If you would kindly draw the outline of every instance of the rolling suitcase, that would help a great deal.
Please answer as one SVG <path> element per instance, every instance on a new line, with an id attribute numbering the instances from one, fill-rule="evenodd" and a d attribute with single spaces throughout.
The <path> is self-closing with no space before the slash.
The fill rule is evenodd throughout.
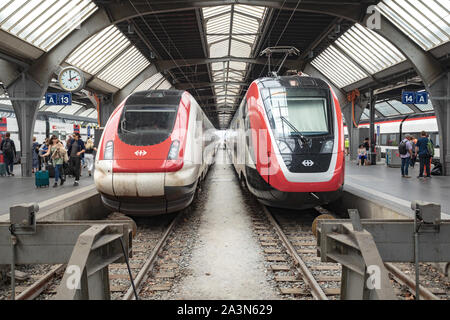
<path id="1" fill-rule="evenodd" d="M 6 176 L 6 174 L 7 176 L 6 167 L 5 163 L 0 163 L 0 176 Z"/>
<path id="2" fill-rule="evenodd" d="M 47 171 L 37 171 L 35 174 L 35 183 L 36 187 L 49 187 L 49 172 Z"/>

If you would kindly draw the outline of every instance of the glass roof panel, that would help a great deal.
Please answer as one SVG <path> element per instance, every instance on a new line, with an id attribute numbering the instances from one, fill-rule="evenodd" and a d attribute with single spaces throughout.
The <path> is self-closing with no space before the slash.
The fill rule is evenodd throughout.
<path id="1" fill-rule="evenodd" d="M 132 44 L 115 25 L 106 28 L 81 44 L 67 59 L 67 63 L 71 64 L 83 70 L 84 71 L 94 75 L 98 72 L 115 58 Z"/>
<path id="2" fill-rule="evenodd" d="M 219 6 L 204 8 L 202 9 L 206 30 L 206 36 L 209 47 L 209 57 L 213 58 L 220 57 L 230 56 L 247 58 L 252 56 L 252 51 L 266 12 L 266 8 L 246 5 L 236 5 L 231 5 Z M 234 95 L 240 92 L 240 86 L 232 86 L 225 84 L 228 82 L 240 82 L 244 80 L 247 63 L 231 61 L 223 63 L 212 63 L 211 68 L 213 71 L 213 80 L 216 82 L 224 82 L 224 85 L 216 85 L 213 90 L 217 96 L 220 91 L 220 95 Z M 230 99 L 218 98 L 215 103 L 229 105 L 236 103 L 237 99 Z M 242 74 L 236 71 L 242 71 Z"/>
<path id="3" fill-rule="evenodd" d="M 96 109 L 94 108 L 91 108 L 87 109 L 80 113 L 78 116 L 83 117 L 89 117 L 90 114 L 93 113 L 94 109 L 96 112 Z"/>
<path id="4" fill-rule="evenodd" d="M 124 87 L 127 83 L 137 76 L 143 70 L 150 65 L 150 62 L 140 53 L 138 49 L 133 46 L 128 49 L 124 52 L 115 60 L 110 64 L 102 71 L 98 74 L 98 78 L 120 89 Z"/>
<path id="5" fill-rule="evenodd" d="M 336 85 L 341 88 L 358 81 L 367 77 L 368 75 L 332 45 L 331 45 L 312 61 L 311 64 L 315 67 Z"/>
<path id="6" fill-rule="evenodd" d="M 405 57 L 389 42 L 372 31 L 358 24 L 356 24 L 336 40 L 336 44 L 347 54 L 372 74 L 373 74 L 405 60 Z"/>
<path id="7" fill-rule="evenodd" d="M 33 45 L 45 51 L 48 51 L 60 42 L 71 32 L 98 9 L 96 5 L 90 0 L 3 0 L 0 4 L 0 27 L 4 30 Z"/>
<path id="8" fill-rule="evenodd" d="M 161 73 L 156 73 L 151 77 L 143 81 L 133 92 L 144 91 L 150 90 L 153 86 L 155 86 L 162 80 L 163 76 Z"/>
<path id="9" fill-rule="evenodd" d="M 434 110 L 434 108 L 430 99 L 428 100 L 428 104 L 415 104 L 416 107 L 423 112 L 435 111 Z"/>
<path id="10" fill-rule="evenodd" d="M 83 108 L 83 105 L 78 104 L 73 102 L 72 105 L 69 105 L 62 108 L 59 112 L 61 113 L 73 115 L 82 108 Z"/>
<path id="11" fill-rule="evenodd" d="M 158 85 L 157 89 L 166 90 L 172 88 L 172 86 L 170 82 L 165 79 Z"/>
<path id="12" fill-rule="evenodd" d="M 399 112 L 402 114 L 410 114 L 415 112 L 409 107 L 398 100 L 391 100 L 387 102 L 392 106 Z"/>
<path id="13" fill-rule="evenodd" d="M 450 41 L 450 2 L 447 0 L 384 0 L 377 5 L 381 13 L 415 42 L 425 50 L 429 50 Z"/>
<path id="14" fill-rule="evenodd" d="M 376 110 L 380 112 L 383 116 L 390 116 L 399 115 L 399 112 L 398 112 L 387 103 L 386 102 L 382 102 L 375 105 Z"/>

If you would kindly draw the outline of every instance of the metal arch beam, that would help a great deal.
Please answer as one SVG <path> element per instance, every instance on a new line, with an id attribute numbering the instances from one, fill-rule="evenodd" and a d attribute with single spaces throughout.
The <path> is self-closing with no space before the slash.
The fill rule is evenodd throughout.
<path id="1" fill-rule="evenodd" d="M 0 76 L 0 80 L 6 88 L 16 80 L 20 75 L 21 74 L 17 68 L 17 65 L 11 62 L 7 61 L 3 59 L 0 59 L 0 71 L 1 69 Z"/>
<path id="2" fill-rule="evenodd" d="M 201 82 L 199 83 L 179 83 L 175 84 L 176 89 L 185 90 L 195 87 L 194 88 L 208 87 L 213 86 L 220 86 L 226 84 L 226 85 L 230 85 L 245 86 L 249 84 L 245 82 Z"/>
<path id="3" fill-rule="evenodd" d="M 156 63 L 159 69 L 164 71 L 180 67 L 192 66 L 202 64 L 208 64 L 213 63 L 234 61 L 238 62 L 242 62 L 252 64 L 260 64 L 264 65 L 266 63 L 266 59 L 262 58 L 246 58 L 230 56 L 224 56 L 226 57 L 214 58 L 187 59 L 165 60 L 157 61 Z M 285 64 L 291 65 L 288 60 Z"/>
<path id="4" fill-rule="evenodd" d="M 378 3 L 378 1 L 366 1 L 362 3 L 344 3 L 346 4 L 314 1 L 303 1 L 297 6 L 299 0 L 272 0 L 268 1 L 258 0 L 227 0 L 223 1 L 215 0 L 187 0 L 174 3 L 169 1 L 152 4 L 150 8 L 147 2 L 133 2 L 134 8 L 127 3 L 120 2 L 109 4 L 108 7 L 115 19 L 114 24 L 141 15 L 147 15 L 156 13 L 182 11 L 206 7 L 238 4 L 254 6 L 259 6 L 277 9 L 290 10 L 294 10 L 300 12 L 306 12 L 329 15 L 344 18 L 351 21 L 358 22 L 366 14 L 366 10 L 369 5 Z M 136 10 L 140 11 L 137 14 Z"/>

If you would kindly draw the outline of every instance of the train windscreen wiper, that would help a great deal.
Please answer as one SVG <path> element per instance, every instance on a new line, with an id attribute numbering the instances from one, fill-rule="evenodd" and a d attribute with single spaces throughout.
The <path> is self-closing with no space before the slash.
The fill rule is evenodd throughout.
<path id="1" fill-rule="evenodd" d="M 296 127 L 283 116 L 280 116 L 281 120 L 287 124 L 300 138 L 303 143 L 307 145 L 309 144 L 309 141 Z"/>

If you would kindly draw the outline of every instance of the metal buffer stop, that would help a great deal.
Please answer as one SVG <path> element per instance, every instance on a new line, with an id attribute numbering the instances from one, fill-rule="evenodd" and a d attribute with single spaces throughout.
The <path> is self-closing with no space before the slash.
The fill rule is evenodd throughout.
<path id="1" fill-rule="evenodd" d="M 413 202 L 412 207 L 415 212 L 415 219 L 396 220 L 366 219 L 360 220 L 358 211 L 353 209 L 348 210 L 351 219 L 329 220 L 318 220 L 318 253 L 322 262 L 336 262 L 342 264 L 341 293 L 341 298 L 346 300 L 359 299 L 377 300 L 396 299 L 393 288 L 389 280 L 388 274 L 389 262 L 408 262 L 412 263 L 425 262 L 450 262 L 450 221 L 441 219 L 441 208 L 439 204 L 420 202 Z M 420 294 L 420 290 L 416 287 L 416 299 Z"/>
<path id="2" fill-rule="evenodd" d="M 14 298 L 14 265 L 19 264 L 68 264 L 65 273 L 57 292 L 56 299 L 110 299 L 110 294 L 108 270 L 108 264 L 126 262 L 131 253 L 132 235 L 129 223 L 122 221 L 77 221 L 55 222 L 36 222 L 35 214 L 39 209 L 36 204 L 22 204 L 10 207 L 10 222 L 0 223 L 0 265 L 11 265 L 13 300 Z"/>

